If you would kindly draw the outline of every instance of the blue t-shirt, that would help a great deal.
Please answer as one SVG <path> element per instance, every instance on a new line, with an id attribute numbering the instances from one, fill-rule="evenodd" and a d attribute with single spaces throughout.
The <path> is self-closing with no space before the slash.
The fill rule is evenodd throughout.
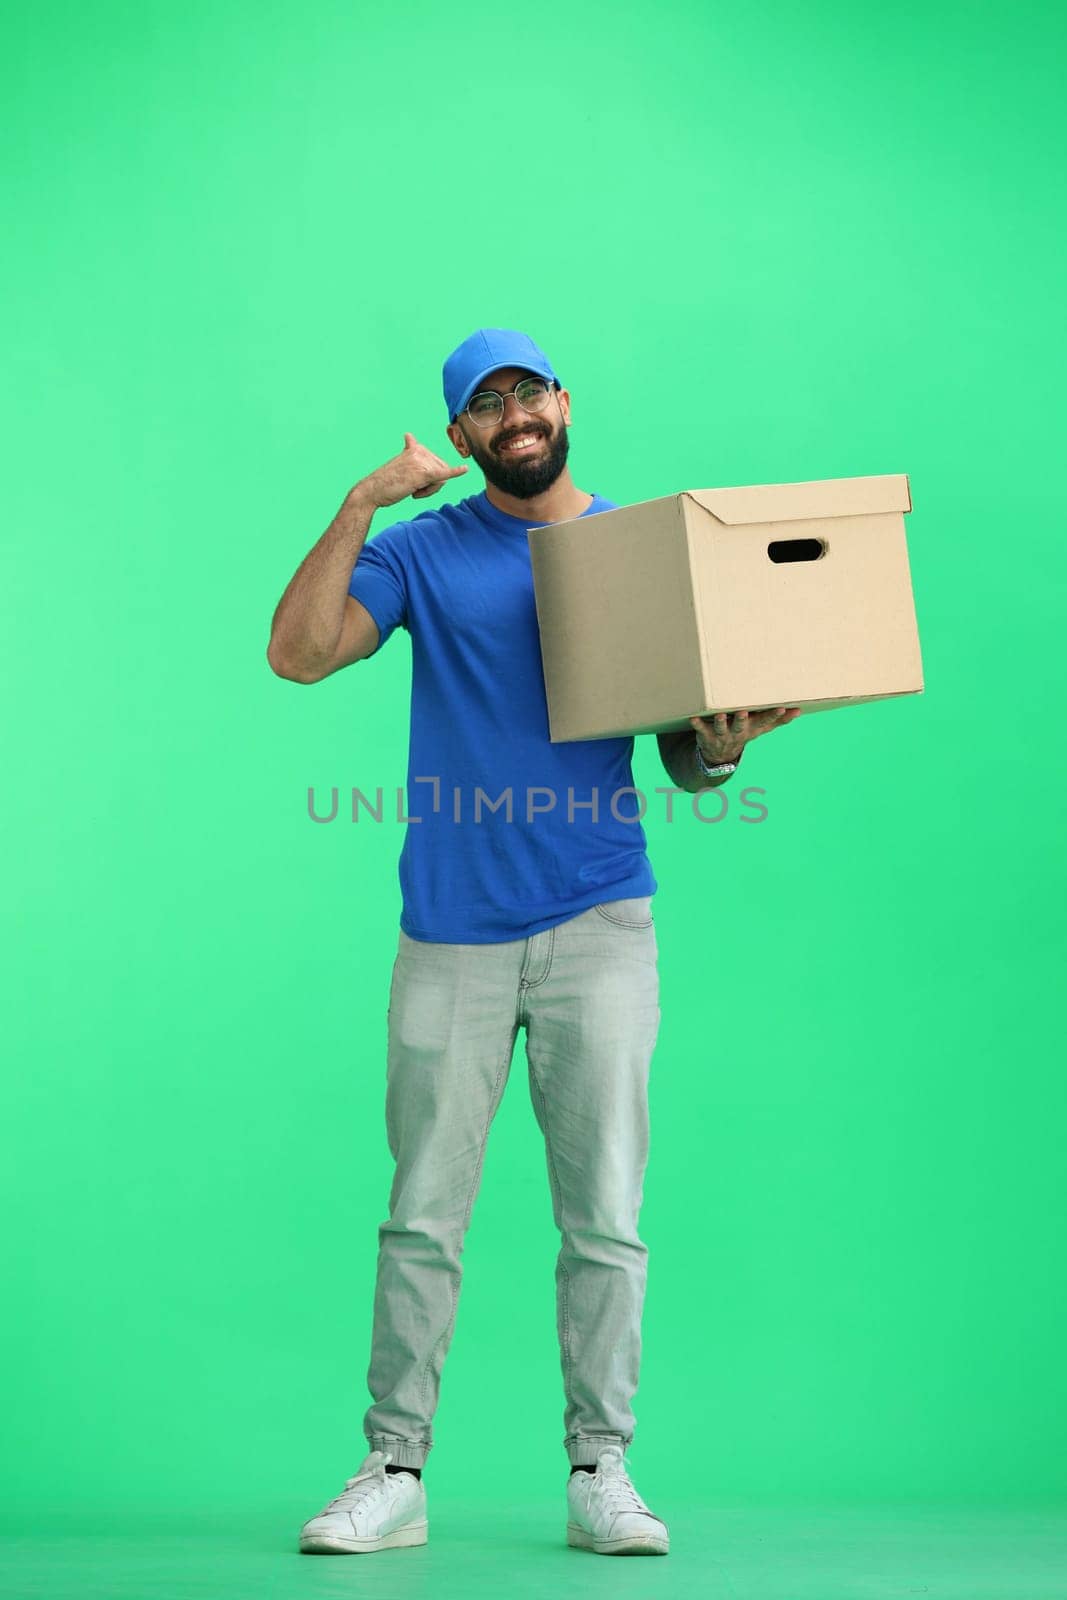
<path id="1" fill-rule="evenodd" d="M 633 736 L 551 744 L 527 530 L 538 525 L 499 511 L 484 492 L 391 525 L 366 541 L 353 570 L 348 592 L 366 607 L 380 630 L 379 650 L 397 625 L 408 629 L 413 649 L 407 801 L 408 822 L 399 864 L 403 931 L 415 940 L 482 944 L 519 939 L 554 926 L 599 902 L 656 893 L 632 777 Z M 596 495 L 583 516 L 616 508 Z"/>

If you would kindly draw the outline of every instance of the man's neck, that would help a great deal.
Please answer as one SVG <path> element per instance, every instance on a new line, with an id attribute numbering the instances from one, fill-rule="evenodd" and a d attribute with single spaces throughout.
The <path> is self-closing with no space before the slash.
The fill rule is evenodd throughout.
<path id="1" fill-rule="evenodd" d="M 577 489 L 567 471 L 541 495 L 521 499 L 503 493 L 490 483 L 486 483 L 486 496 L 492 506 L 506 514 L 521 519 L 527 519 L 531 524 L 560 522 L 578 517 L 592 504 L 594 496 Z"/>

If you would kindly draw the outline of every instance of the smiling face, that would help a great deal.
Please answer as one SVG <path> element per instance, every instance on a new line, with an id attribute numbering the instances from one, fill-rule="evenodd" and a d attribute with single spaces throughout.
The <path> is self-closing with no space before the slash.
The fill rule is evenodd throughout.
<path id="1" fill-rule="evenodd" d="M 532 413 L 526 412 L 510 392 L 524 377 L 535 376 L 523 368 L 505 367 L 487 375 L 478 385 L 478 392 L 489 389 L 507 397 L 503 416 L 491 427 L 478 427 L 465 411 L 446 430 L 462 458 L 473 457 L 488 482 L 504 493 L 519 499 L 528 499 L 548 491 L 564 470 L 568 458 L 569 392 L 554 389 L 544 410 Z M 514 448 L 519 440 L 533 441 L 528 448 Z"/>

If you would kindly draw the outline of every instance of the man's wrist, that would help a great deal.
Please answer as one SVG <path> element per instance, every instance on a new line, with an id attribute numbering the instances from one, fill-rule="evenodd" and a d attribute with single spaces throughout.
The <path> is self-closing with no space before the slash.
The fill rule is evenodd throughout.
<path id="1" fill-rule="evenodd" d="M 705 776 L 729 776 L 729 774 L 715 773 L 714 768 L 726 766 L 736 767 L 740 762 L 743 752 L 743 746 L 734 754 L 713 758 L 705 758 L 698 738 L 696 742 L 696 754 L 698 770 Z"/>
<path id="2" fill-rule="evenodd" d="M 372 492 L 368 488 L 363 480 L 351 487 L 345 498 L 348 505 L 363 511 L 368 515 L 372 515 L 379 507 Z"/>

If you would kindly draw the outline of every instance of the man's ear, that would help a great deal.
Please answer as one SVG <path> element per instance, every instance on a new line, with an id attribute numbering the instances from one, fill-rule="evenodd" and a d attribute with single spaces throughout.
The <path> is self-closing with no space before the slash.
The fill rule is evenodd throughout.
<path id="1" fill-rule="evenodd" d="M 466 458 L 470 453 L 469 447 L 458 422 L 449 425 L 446 431 L 449 438 L 460 455 Z"/>

